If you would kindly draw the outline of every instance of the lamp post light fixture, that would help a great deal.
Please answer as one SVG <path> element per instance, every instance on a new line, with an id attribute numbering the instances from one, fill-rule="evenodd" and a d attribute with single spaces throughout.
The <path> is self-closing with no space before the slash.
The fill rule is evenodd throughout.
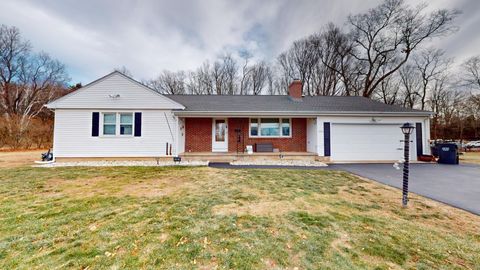
<path id="1" fill-rule="evenodd" d="M 409 167 L 409 146 L 410 136 L 413 131 L 415 127 L 410 123 L 404 123 L 401 127 L 402 132 L 404 135 L 404 157 L 403 178 L 403 182 L 402 203 L 403 207 L 406 207 L 408 202 L 408 189 Z"/>

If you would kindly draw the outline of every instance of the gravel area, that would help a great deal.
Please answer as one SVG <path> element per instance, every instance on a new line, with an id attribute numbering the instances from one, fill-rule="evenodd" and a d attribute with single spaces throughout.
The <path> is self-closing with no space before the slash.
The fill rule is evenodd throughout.
<path id="1" fill-rule="evenodd" d="M 172 161 L 159 161 L 158 163 L 155 161 L 83 161 L 79 162 L 57 162 L 46 164 L 37 164 L 32 167 L 64 167 L 81 166 L 94 167 L 115 166 L 207 166 L 209 162 L 203 161 L 183 161 L 179 163 L 175 163 Z"/>
<path id="2" fill-rule="evenodd" d="M 231 162 L 231 165 L 237 166 L 248 165 L 259 165 L 280 166 L 292 166 L 313 167 L 325 167 L 328 165 L 326 164 L 318 161 L 300 160 L 256 160 L 254 161 L 237 161 Z"/>

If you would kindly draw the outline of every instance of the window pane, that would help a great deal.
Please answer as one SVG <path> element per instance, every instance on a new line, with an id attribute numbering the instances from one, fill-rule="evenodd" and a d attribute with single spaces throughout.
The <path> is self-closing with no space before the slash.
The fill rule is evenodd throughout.
<path id="1" fill-rule="evenodd" d="M 265 118 L 261 120 L 260 126 L 261 130 L 261 135 L 264 136 L 279 136 L 280 134 L 279 118 Z"/>
<path id="2" fill-rule="evenodd" d="M 120 114 L 120 123 L 123 124 L 132 124 L 133 122 L 133 118 L 131 113 L 128 113 L 124 114 Z"/>
<path id="3" fill-rule="evenodd" d="M 114 113 L 105 113 L 104 116 L 104 123 L 107 124 L 115 124 L 116 122 L 116 114 Z"/>
<path id="4" fill-rule="evenodd" d="M 290 120 L 288 119 L 282 119 L 282 135 L 285 136 L 290 136 Z"/>
<path id="5" fill-rule="evenodd" d="M 103 134 L 106 135 L 115 135 L 115 127 L 117 126 L 113 125 L 108 125 L 108 124 L 103 126 Z"/>
<path id="6" fill-rule="evenodd" d="M 226 129 L 226 125 L 225 120 L 215 120 L 215 141 L 218 142 L 223 142 L 225 141 Z"/>
<path id="7" fill-rule="evenodd" d="M 258 119 L 251 119 L 250 122 L 250 135 L 253 136 L 258 136 Z"/>
<path id="8" fill-rule="evenodd" d="M 120 134 L 123 135 L 132 135 L 132 125 L 120 125 Z"/>

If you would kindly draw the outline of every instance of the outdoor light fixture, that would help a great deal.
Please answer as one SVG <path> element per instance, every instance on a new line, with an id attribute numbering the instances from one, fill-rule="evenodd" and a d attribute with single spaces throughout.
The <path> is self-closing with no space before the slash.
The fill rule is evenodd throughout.
<path id="1" fill-rule="evenodd" d="M 403 178 L 403 182 L 402 203 L 403 207 L 406 207 L 408 202 L 408 189 L 409 167 L 409 147 L 410 135 L 415 127 L 410 123 L 404 123 L 401 127 L 402 132 L 404 135 L 404 159 Z"/>
<path id="2" fill-rule="evenodd" d="M 410 123 L 404 123 L 401 127 L 402 133 L 406 135 L 410 135 L 415 127 Z"/>

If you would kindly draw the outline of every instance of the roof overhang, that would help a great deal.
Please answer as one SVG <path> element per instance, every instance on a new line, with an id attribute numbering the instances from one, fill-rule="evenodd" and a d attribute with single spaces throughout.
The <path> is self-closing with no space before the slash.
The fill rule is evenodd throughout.
<path id="1" fill-rule="evenodd" d="M 317 111 L 313 112 L 305 111 L 248 111 L 242 112 L 234 111 L 173 111 L 176 116 L 185 117 L 213 117 L 211 116 L 220 117 L 240 117 L 263 116 L 287 116 L 306 117 L 329 116 L 413 116 L 428 117 L 433 115 L 433 113 L 428 111 L 414 112 L 358 112 L 354 111 L 344 112 L 327 112 Z"/>

